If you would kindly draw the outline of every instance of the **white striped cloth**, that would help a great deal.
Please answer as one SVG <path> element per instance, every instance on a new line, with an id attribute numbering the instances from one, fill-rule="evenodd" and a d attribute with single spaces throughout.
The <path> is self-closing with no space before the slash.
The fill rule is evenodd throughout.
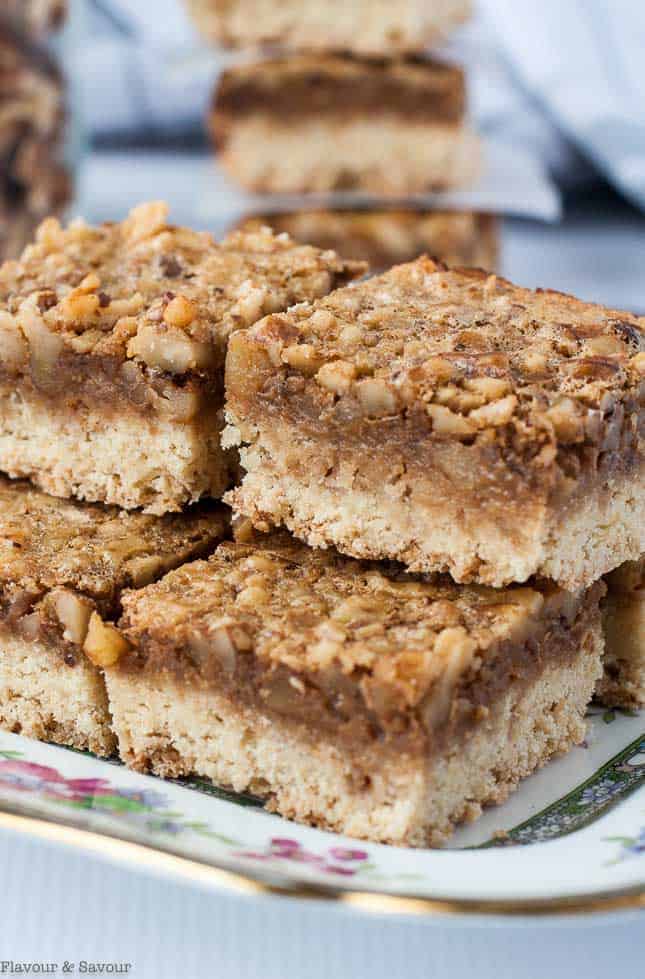
<path id="1" fill-rule="evenodd" d="M 481 130 L 496 142 L 505 142 L 531 152 L 564 184 L 581 183 L 596 169 L 625 194 L 645 209 L 645 0 L 480 0 L 476 20 L 461 31 L 446 49 L 461 59 L 469 70 L 472 112 Z M 87 43 L 78 46 L 74 66 L 82 82 L 83 102 L 91 129 L 105 139 L 129 135 L 159 140 L 198 130 L 224 56 L 203 48 L 179 0 L 88 0 Z"/>

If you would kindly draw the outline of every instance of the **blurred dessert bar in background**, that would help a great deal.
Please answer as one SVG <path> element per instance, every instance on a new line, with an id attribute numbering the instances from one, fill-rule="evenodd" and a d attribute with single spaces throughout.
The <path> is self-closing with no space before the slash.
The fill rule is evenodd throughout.
<path id="1" fill-rule="evenodd" d="M 222 6 L 208 0 L 188 0 L 197 24 L 209 42 L 244 48 L 275 47 L 271 56 L 235 65 L 222 73 L 214 96 L 209 124 L 219 163 L 233 183 L 256 194 L 318 195 L 333 192 L 351 192 L 364 196 L 360 201 L 270 200 L 257 219 L 304 242 L 336 250 L 345 257 L 366 260 L 374 272 L 428 253 L 452 264 L 497 268 L 498 230 L 494 217 L 485 214 L 432 211 L 433 201 L 411 201 L 412 196 L 456 188 L 473 190 L 483 169 L 484 158 L 478 137 L 468 123 L 466 82 L 462 68 L 431 57 L 426 48 L 471 15 L 471 2 L 390 3 L 386 2 L 344 3 L 328 0 L 319 3 L 235 2 Z"/>
<path id="2" fill-rule="evenodd" d="M 119 617 L 122 589 L 143 587 L 186 560 L 208 554 L 227 533 L 228 520 L 224 509 L 212 504 L 200 505 L 185 514 L 159 518 L 51 498 L 24 482 L 13 483 L 0 476 L 0 726 L 17 733 L 110 755 L 116 747 L 101 668 L 114 661 L 124 642 L 109 621 Z"/>
<path id="3" fill-rule="evenodd" d="M 381 55 L 422 52 L 429 44 L 441 39 L 471 15 L 472 0 L 375 0 L 255 0 L 185 0 L 200 30 L 209 41 L 225 46 L 238 48 L 278 46 L 291 50 L 349 51 L 358 54 Z"/>
<path id="4" fill-rule="evenodd" d="M 603 605 L 603 619 L 606 646 L 604 661 L 604 674 L 598 689 L 598 695 L 603 702 L 612 707 L 637 708 L 645 706 L 645 556 L 638 561 L 628 562 L 606 577 L 608 592 Z"/>
<path id="5" fill-rule="evenodd" d="M 122 654 L 105 670 L 109 701 L 122 758 L 134 768 L 173 777 L 196 773 L 239 791 L 248 790 L 267 799 L 268 807 L 284 816 L 355 837 L 411 846 L 439 845 L 460 821 L 474 819 L 485 805 L 503 801 L 521 778 L 585 737 L 584 713 L 601 670 L 600 584 L 573 596 L 549 583 L 503 590 L 456 585 L 447 578 L 406 575 L 398 566 L 345 559 L 332 550 L 314 551 L 280 534 L 221 545 L 209 560 L 190 563 L 142 591 L 125 595 L 119 629 L 124 639 Z"/>
<path id="6" fill-rule="evenodd" d="M 230 332 L 251 325 L 265 314 L 320 297 L 363 271 L 364 266 L 268 232 L 235 233 L 218 245 L 210 235 L 167 225 L 167 207 L 160 203 L 139 206 L 123 223 L 92 227 L 79 220 L 64 229 L 56 219 L 46 220 L 19 260 L 0 268 L 0 469 L 12 476 L 26 476 L 50 493 L 165 513 L 206 495 L 220 497 L 229 484 L 229 459 L 221 447 L 225 347 Z"/>
<path id="7" fill-rule="evenodd" d="M 211 129 L 222 166 L 235 181 L 254 192 L 289 193 L 359 190 L 375 194 L 406 195 L 471 184 L 480 171 L 479 141 L 465 119 L 466 97 L 463 72 L 458 67 L 427 58 L 402 60 L 360 59 L 338 54 L 285 56 L 230 68 L 220 78 L 211 118 Z"/>
<path id="8" fill-rule="evenodd" d="M 71 194 L 71 181 L 63 160 L 66 121 L 64 84 L 57 66 L 45 51 L 32 45 L 16 32 L 8 28 L 0 17 L 0 260 L 17 257 L 40 221 L 48 215 L 58 213 L 69 201 Z"/>
<path id="9" fill-rule="evenodd" d="M 591 584 L 602 575 L 645 552 L 644 435 L 645 319 L 548 291 L 522 289 L 501 278 L 473 270 L 452 270 L 423 258 L 278 316 L 269 316 L 250 330 L 230 337 L 226 374 L 228 445 L 240 446 L 244 480 L 228 498 L 237 512 L 259 526 L 284 525 L 314 548 L 334 545 L 351 556 L 399 560 L 413 571 L 448 571 L 454 579 L 500 586 L 541 574 L 572 590 Z"/>
<path id="10" fill-rule="evenodd" d="M 286 232 L 297 241 L 310 243 L 320 248 L 335 250 L 345 258 L 367 262 L 372 272 L 383 271 L 393 265 L 408 262 L 425 253 L 450 265 L 478 267 L 492 271 L 497 268 L 499 244 L 499 228 L 497 219 L 491 215 L 465 211 L 367 210 L 319 210 L 272 213 L 245 219 L 240 226 L 248 230 L 268 224 L 276 233 Z"/>
<path id="11" fill-rule="evenodd" d="M 52 31 L 61 27 L 67 12 L 67 0 L 3 0 L 0 9 L 0 18 L 14 30 L 26 37 L 36 40 L 42 40 Z"/>

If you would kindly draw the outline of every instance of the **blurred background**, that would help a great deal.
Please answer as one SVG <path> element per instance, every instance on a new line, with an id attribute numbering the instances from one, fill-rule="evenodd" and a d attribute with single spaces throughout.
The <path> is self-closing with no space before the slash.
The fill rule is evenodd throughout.
<path id="1" fill-rule="evenodd" d="M 524 284 L 549 286 L 621 307 L 645 311 L 642 235 L 645 224 L 645 4 L 640 0 L 542 0 L 449 0 L 381 5 L 373 0 L 237 0 L 0 0 L 4 17 L 0 50 L 0 148 L 6 163 L 0 207 L 0 249 L 7 258 L 17 253 L 45 213 L 66 211 L 93 220 L 120 219 L 130 206 L 146 198 L 168 199 L 174 220 L 222 234 L 243 220 L 257 218 L 300 237 L 384 267 L 426 251 L 452 263 L 491 267 Z M 441 77 L 436 58 L 460 69 Z"/>

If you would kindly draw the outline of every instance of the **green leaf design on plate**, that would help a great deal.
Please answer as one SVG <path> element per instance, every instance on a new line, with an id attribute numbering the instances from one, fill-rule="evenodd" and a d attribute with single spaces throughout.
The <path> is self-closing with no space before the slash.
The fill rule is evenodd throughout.
<path id="1" fill-rule="evenodd" d="M 645 734 L 638 738 L 610 760 L 588 779 L 565 796 L 550 805 L 539 813 L 500 836 L 490 840 L 475 849 L 508 846 L 546 841 L 570 834 L 591 824 L 645 783 L 645 762 L 641 761 L 631 764 L 631 760 L 645 752 Z"/>
<path id="2" fill-rule="evenodd" d="M 195 776 L 167 780 L 184 787 L 195 790 L 210 796 L 246 807 L 255 808 L 263 808 L 264 804 L 262 800 L 247 793 L 235 793 L 234 791 L 224 789 L 216 785 L 207 779 Z"/>

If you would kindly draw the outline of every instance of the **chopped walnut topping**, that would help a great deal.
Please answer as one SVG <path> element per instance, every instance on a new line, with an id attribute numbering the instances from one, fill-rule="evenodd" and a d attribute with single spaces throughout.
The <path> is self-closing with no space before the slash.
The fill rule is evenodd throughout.
<path id="1" fill-rule="evenodd" d="M 298 339 L 281 352 L 281 363 L 317 383 L 304 387 L 324 424 L 345 427 L 349 418 L 355 418 L 357 399 L 368 419 L 415 413 L 415 419 L 426 417 L 429 431 L 442 438 L 489 440 L 491 433 L 499 433 L 517 452 L 522 443 L 528 444 L 532 459 L 552 439 L 565 446 L 586 440 L 607 444 L 607 428 L 615 423 L 607 393 L 632 406 L 642 397 L 637 386 L 645 368 L 645 319 L 585 303 L 559 293 L 518 288 L 502 278 L 471 270 L 450 270 L 429 259 L 423 258 L 342 290 L 337 290 L 319 302 L 300 304 L 281 316 L 284 331 L 290 327 Z M 271 318 L 260 322 L 235 343 L 250 361 L 253 348 L 267 345 Z M 303 391 L 292 386 L 284 391 L 300 398 Z M 236 385 L 231 384 L 233 411 Z M 330 408 L 329 391 L 336 399 Z"/>
<path id="2" fill-rule="evenodd" d="M 638 373 L 645 376 L 645 352 L 641 352 L 632 357 L 630 361 L 630 366 Z"/>
<path id="3" fill-rule="evenodd" d="M 518 403 L 518 398 L 514 395 L 508 395 L 474 410 L 470 412 L 468 417 L 470 421 L 474 421 L 479 427 L 500 427 L 509 423 L 513 417 Z"/>
<path id="4" fill-rule="evenodd" d="M 316 374 L 320 362 L 313 347 L 308 344 L 296 344 L 285 348 L 282 352 L 282 360 L 292 368 L 308 375 Z"/>
<path id="5" fill-rule="evenodd" d="M 265 315 L 320 296 L 364 271 L 362 265 L 342 262 L 335 254 L 296 244 L 286 236 L 275 236 L 269 231 L 234 234 L 218 245 L 210 235 L 168 225 L 166 204 L 156 202 L 135 208 L 123 223 L 91 227 L 77 220 L 64 229 L 56 219 L 47 219 L 38 230 L 35 243 L 25 250 L 19 261 L 0 266 L 0 328 L 5 336 L 14 320 L 28 342 L 31 358 L 26 362 L 15 339 L 0 347 L 0 366 L 5 363 L 14 371 L 34 361 L 49 364 L 55 347 L 57 357 L 67 350 L 125 360 L 132 357 L 146 366 L 178 375 L 186 372 L 221 370 L 228 336 L 233 331 L 252 324 Z"/>
<path id="6" fill-rule="evenodd" d="M 79 289 L 69 294 L 59 305 L 59 310 L 64 323 L 75 331 L 89 326 L 94 320 L 100 306 L 100 302 L 98 296 L 91 294 L 87 294 Z"/>
<path id="7" fill-rule="evenodd" d="M 126 239 L 134 243 L 150 238 L 163 231 L 166 227 L 168 208 L 163 202 L 152 202 L 140 205 L 133 209 L 123 225 L 123 234 Z"/>
<path id="8" fill-rule="evenodd" d="M 118 617 L 122 590 L 142 587 L 185 561 L 209 552 L 227 533 L 227 517 L 222 509 L 213 505 L 199 505 L 188 513 L 156 518 L 137 512 L 123 512 L 114 507 L 63 500 L 48 496 L 27 483 L 0 478 L 0 625 L 8 618 L 17 618 L 15 595 L 28 596 L 20 611 L 19 623 L 30 614 L 32 631 L 46 642 L 52 641 L 48 625 L 56 625 L 56 635 L 65 643 L 83 647 L 93 610 L 105 619 Z"/>
<path id="9" fill-rule="evenodd" d="M 29 352 L 27 342 L 16 321 L 11 315 L 0 310 L 0 350 L 2 350 L 2 364 L 9 373 L 16 373 L 28 362 Z"/>
<path id="10" fill-rule="evenodd" d="M 178 327 L 171 327 L 161 331 L 156 324 L 147 324 L 140 328 L 127 344 L 127 357 L 140 358 L 149 366 L 174 374 L 182 374 L 190 370 L 206 369 L 214 366 L 216 359 L 215 352 L 209 344 L 192 339 Z"/>
<path id="11" fill-rule="evenodd" d="M 547 417 L 553 425 L 558 440 L 565 444 L 581 441 L 584 435 L 582 412 L 574 400 L 570 398 L 564 398 L 547 410 Z"/>

